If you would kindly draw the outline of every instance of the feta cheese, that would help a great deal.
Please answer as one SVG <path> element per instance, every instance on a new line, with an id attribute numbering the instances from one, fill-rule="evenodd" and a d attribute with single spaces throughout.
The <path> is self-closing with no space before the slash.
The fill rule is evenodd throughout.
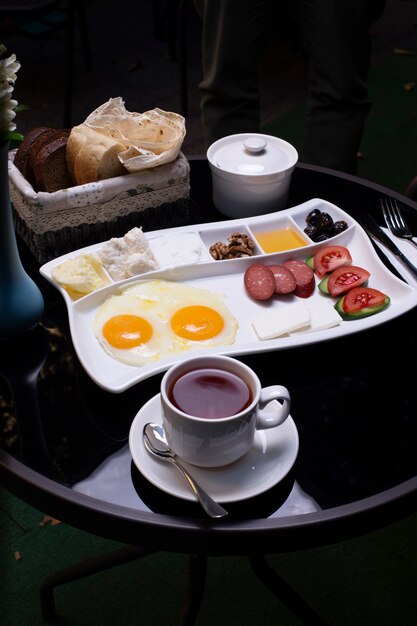
<path id="1" fill-rule="evenodd" d="M 104 243 L 100 251 L 100 257 L 104 266 L 114 280 L 120 280 L 160 268 L 150 248 L 146 237 L 141 228 L 135 227 L 120 238 L 112 238 L 108 241 Z"/>
<path id="2" fill-rule="evenodd" d="M 305 332 L 309 332 L 323 330 L 339 325 L 343 321 L 341 317 L 334 307 L 332 302 L 327 301 L 325 298 L 320 298 L 316 299 L 312 299 L 305 302 L 305 305 L 310 315 L 310 326 L 307 328 L 301 330 Z M 296 335 L 301 331 L 299 330 L 289 333 Z"/>
<path id="3" fill-rule="evenodd" d="M 304 328 L 310 325 L 310 315 L 305 303 L 300 302 L 286 304 L 280 308 L 266 311 L 258 316 L 252 323 L 256 333 L 261 340 L 266 340 L 275 338 L 286 334 L 298 329 Z"/>

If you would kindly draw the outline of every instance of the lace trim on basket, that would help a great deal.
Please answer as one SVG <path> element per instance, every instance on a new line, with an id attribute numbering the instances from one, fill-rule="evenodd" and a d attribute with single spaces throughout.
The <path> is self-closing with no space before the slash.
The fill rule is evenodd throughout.
<path id="1" fill-rule="evenodd" d="M 41 234 L 50 231 L 56 231 L 68 226 L 77 226 L 81 224 L 92 224 L 112 221 L 117 218 L 124 217 L 132 213 L 137 213 L 150 208 L 156 208 L 164 204 L 169 204 L 183 198 L 187 198 L 189 194 L 189 183 L 174 186 L 156 191 L 150 191 L 143 195 L 121 196 L 102 204 L 97 204 L 53 212 L 44 213 L 41 211 L 33 212 L 30 206 L 11 184 L 10 190 L 11 198 L 15 209 L 26 224 L 34 233 Z"/>

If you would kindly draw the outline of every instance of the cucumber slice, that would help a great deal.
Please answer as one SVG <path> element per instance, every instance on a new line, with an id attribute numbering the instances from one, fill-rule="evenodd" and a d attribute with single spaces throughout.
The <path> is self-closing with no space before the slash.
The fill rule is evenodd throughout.
<path id="1" fill-rule="evenodd" d="M 346 294 L 338 300 L 334 306 L 337 311 L 341 316 L 344 320 L 348 321 L 363 318 L 375 314 L 385 309 L 390 303 L 390 297 L 386 296 L 385 300 L 379 305 L 367 307 L 358 311 L 350 313 L 346 313 L 343 308 L 343 304 Z"/>
<path id="2" fill-rule="evenodd" d="M 328 283 L 329 275 L 327 275 L 319 282 L 318 287 L 319 291 L 325 295 L 330 295 L 330 293 L 328 287 Z"/>

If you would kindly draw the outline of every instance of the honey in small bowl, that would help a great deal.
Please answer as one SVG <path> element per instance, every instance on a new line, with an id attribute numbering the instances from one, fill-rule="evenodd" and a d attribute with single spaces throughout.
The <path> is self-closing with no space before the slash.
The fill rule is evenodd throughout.
<path id="1" fill-rule="evenodd" d="M 257 241 L 265 253 L 274 253 L 297 248 L 308 245 L 307 241 L 293 228 L 289 227 L 283 228 L 254 233 Z"/>

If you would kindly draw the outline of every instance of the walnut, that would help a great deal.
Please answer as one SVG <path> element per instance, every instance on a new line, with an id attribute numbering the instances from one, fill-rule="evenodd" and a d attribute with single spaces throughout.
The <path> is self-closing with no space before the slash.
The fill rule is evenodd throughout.
<path id="1" fill-rule="evenodd" d="M 211 255 L 215 260 L 219 260 L 223 258 L 221 250 L 223 246 L 222 242 L 216 242 L 216 243 L 210 246 L 209 251 Z"/>
<path id="2" fill-rule="evenodd" d="M 213 259 L 218 260 L 253 256 L 254 252 L 254 241 L 244 233 L 234 232 L 227 238 L 228 244 L 219 241 L 212 245 L 209 250 Z"/>
<path id="3" fill-rule="evenodd" d="M 239 246 L 245 248 L 250 256 L 253 254 L 254 244 L 253 240 L 249 238 L 247 234 L 243 233 L 236 232 L 228 237 L 229 246 Z"/>

